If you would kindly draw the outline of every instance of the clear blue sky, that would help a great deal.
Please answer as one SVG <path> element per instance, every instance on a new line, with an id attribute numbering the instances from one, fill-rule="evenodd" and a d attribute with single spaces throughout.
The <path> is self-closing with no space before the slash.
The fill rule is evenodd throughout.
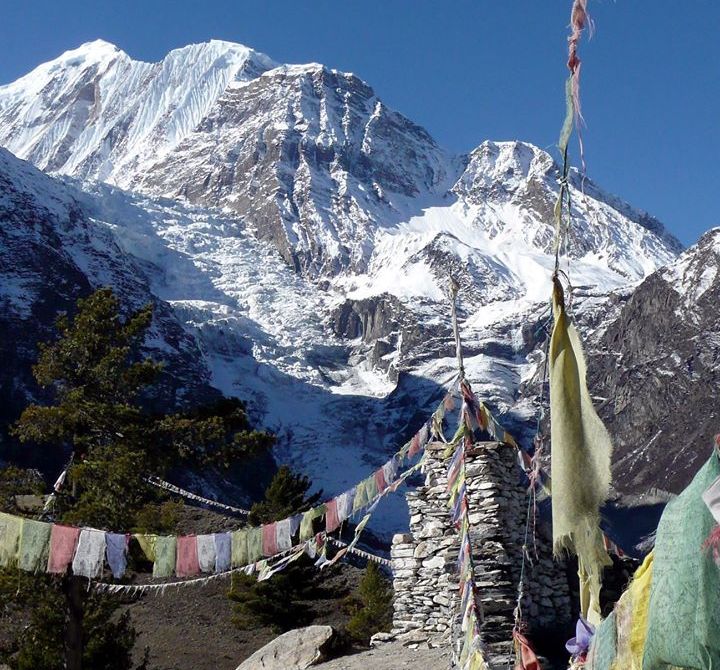
<path id="1" fill-rule="evenodd" d="M 136 59 L 157 60 L 172 48 L 213 38 L 236 41 L 258 49 L 281 62 L 318 62 L 357 74 L 371 84 L 385 102 L 427 128 L 441 144 L 455 151 L 468 151 L 485 139 L 522 139 L 549 149 L 555 145 L 563 111 L 562 87 L 570 0 L 221 0 L 201 1 L 4 0 L 0 25 L 0 83 L 10 82 L 36 65 L 82 43 L 100 37 L 114 43 Z M 583 72 L 582 92 L 588 172 L 601 186 L 659 217 L 685 244 L 693 243 L 704 230 L 720 224 L 716 205 L 720 151 L 720 2 L 716 0 L 589 0 L 597 27 L 593 40 L 582 44 Z"/>

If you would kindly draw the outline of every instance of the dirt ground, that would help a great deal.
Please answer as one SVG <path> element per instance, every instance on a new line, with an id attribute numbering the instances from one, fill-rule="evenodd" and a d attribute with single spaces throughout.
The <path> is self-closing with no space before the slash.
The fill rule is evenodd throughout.
<path id="1" fill-rule="evenodd" d="M 366 670 L 371 667 L 380 670 L 407 670 L 411 668 L 415 670 L 447 670 L 449 663 L 449 651 L 444 649 L 414 650 L 406 648 L 399 643 L 388 643 L 377 648 L 338 658 L 318 665 L 316 670 Z"/>
<path id="2" fill-rule="evenodd" d="M 147 594 L 127 606 L 138 634 L 135 650 L 136 658 L 141 659 L 145 648 L 150 650 L 150 670 L 234 670 L 245 659 L 278 635 L 267 627 L 249 631 L 238 630 L 232 623 L 232 604 L 227 597 L 231 579 L 223 578 L 200 585 L 167 590 L 164 595 Z M 338 597 L 331 599 L 314 601 L 312 607 L 316 615 L 313 624 L 342 627 L 349 617 L 341 610 L 340 603 L 345 594 L 356 584 L 361 572 L 358 568 L 344 564 L 328 585 Z"/>

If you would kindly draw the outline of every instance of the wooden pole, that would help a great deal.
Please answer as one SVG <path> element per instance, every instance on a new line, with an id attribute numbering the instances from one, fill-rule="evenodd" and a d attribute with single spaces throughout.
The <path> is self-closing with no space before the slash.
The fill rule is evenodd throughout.
<path id="1" fill-rule="evenodd" d="M 82 578 L 70 575 L 65 578 L 63 586 L 67 608 L 67 618 L 65 636 L 65 670 L 82 670 L 83 644 L 84 591 Z"/>

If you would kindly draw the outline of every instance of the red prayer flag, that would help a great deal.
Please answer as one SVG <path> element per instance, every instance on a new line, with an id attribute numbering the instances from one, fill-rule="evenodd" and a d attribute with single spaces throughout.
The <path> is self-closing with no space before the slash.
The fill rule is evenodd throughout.
<path id="1" fill-rule="evenodd" d="M 262 547 L 263 555 L 267 557 L 273 556 L 278 553 L 276 533 L 276 523 L 262 525 Z"/>
<path id="2" fill-rule="evenodd" d="M 421 449 L 419 437 L 419 434 L 415 434 L 412 439 L 410 448 L 408 454 L 411 458 L 412 457 L 417 454 Z"/>
<path id="3" fill-rule="evenodd" d="M 524 636 L 516 631 L 514 631 L 513 636 L 515 639 L 516 646 L 520 652 L 518 660 L 514 670 L 542 670 L 540 663 L 529 642 Z"/>
<path id="4" fill-rule="evenodd" d="M 54 524 L 51 529 L 50 547 L 47 568 L 47 573 L 58 574 L 65 573 L 73 558 L 81 529 L 72 527 Z"/>
<path id="5" fill-rule="evenodd" d="M 385 475 L 382 468 L 376 471 L 374 477 L 375 475 L 375 481 L 379 492 L 384 491 L 387 487 L 387 483 L 385 479 Z"/>
<path id="6" fill-rule="evenodd" d="M 177 538 L 176 555 L 176 573 L 178 577 L 188 577 L 200 574 L 200 569 L 197 548 L 197 540 L 194 534 L 189 536 L 180 536 Z"/>
<path id="7" fill-rule="evenodd" d="M 338 528 L 340 524 L 337 508 L 337 499 L 333 499 L 326 503 L 326 532 L 332 532 Z"/>

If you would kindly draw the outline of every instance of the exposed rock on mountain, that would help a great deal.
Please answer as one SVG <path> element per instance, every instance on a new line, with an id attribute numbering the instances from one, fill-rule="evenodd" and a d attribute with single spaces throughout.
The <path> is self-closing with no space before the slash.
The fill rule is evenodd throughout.
<path id="1" fill-rule="evenodd" d="M 5 154 L 0 199 L 14 192 L 5 247 L 3 323 L 20 324 L 34 313 L 47 329 L 52 310 L 90 287 L 107 282 L 135 300 L 155 299 L 163 310 L 154 344 L 188 360 L 188 367 L 220 391 L 249 399 L 254 415 L 281 435 L 277 457 L 308 473 L 327 494 L 338 493 L 384 459 L 420 423 L 456 372 L 447 298 L 448 277 L 452 274 L 460 284 L 460 313 L 467 372 L 474 387 L 521 436 L 536 413 L 533 382 L 548 309 L 553 231 L 551 212 L 557 192 L 558 167 L 548 153 L 523 142 L 484 142 L 468 155 L 453 155 L 438 146 L 425 130 L 388 108 L 360 78 L 318 65 L 281 65 L 241 45 L 213 42 L 176 49 L 155 65 L 136 61 L 108 43 L 94 42 L 68 52 L 0 90 L 0 144 L 59 177 L 51 181 Z M 613 337 L 604 327 L 621 308 L 632 287 L 675 258 L 681 247 L 655 219 L 608 194 L 572 173 L 571 281 L 575 287 L 573 309 L 588 330 Z M 34 193 L 59 192 L 63 211 L 37 214 Z M 15 381 L 9 387 L 22 396 L 26 387 Z M 603 383 L 610 384 L 616 372 L 607 371 Z M 35 218 L 45 227 L 32 232 Z M 611 345 L 597 339 L 601 352 Z"/>
<path id="2" fill-rule="evenodd" d="M 615 479 L 619 489 L 641 494 L 654 486 L 677 493 L 685 487 L 706 457 L 714 435 L 720 431 L 720 418 L 715 393 L 720 386 L 720 319 L 717 314 L 720 300 L 720 227 L 707 233 L 675 262 L 650 276 L 634 291 L 615 318 L 603 325 L 593 343 L 601 352 L 592 358 L 590 380 L 595 392 L 604 398 L 601 414 L 613 435 L 616 448 L 614 463 Z"/>

